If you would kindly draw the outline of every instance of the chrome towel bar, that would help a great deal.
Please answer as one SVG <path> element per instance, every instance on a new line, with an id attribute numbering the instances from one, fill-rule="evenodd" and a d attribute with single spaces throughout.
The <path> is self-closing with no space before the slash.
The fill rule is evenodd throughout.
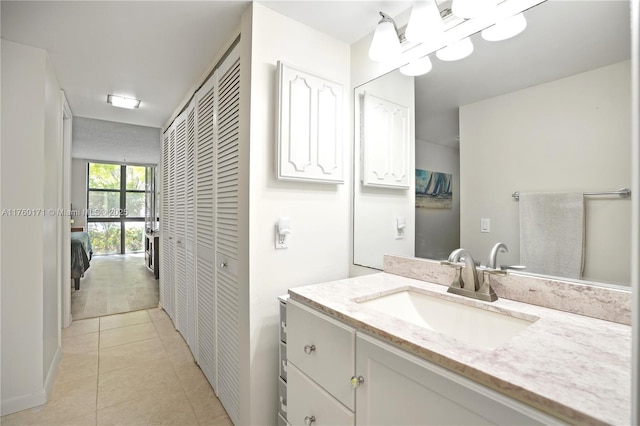
<path id="1" fill-rule="evenodd" d="M 591 192 L 584 192 L 583 195 L 586 196 L 613 195 L 619 195 L 620 198 L 627 198 L 631 196 L 631 190 L 627 188 L 622 188 L 618 190 L 609 191 Z M 517 191 L 512 194 L 512 196 L 517 202 L 520 197 L 520 193 L 521 192 Z"/>

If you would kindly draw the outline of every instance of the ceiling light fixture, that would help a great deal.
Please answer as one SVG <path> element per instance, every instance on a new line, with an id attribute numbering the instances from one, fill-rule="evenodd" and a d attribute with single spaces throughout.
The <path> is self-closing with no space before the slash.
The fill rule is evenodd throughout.
<path id="1" fill-rule="evenodd" d="M 453 0 L 452 9 L 453 14 L 461 18 L 468 19 L 474 18 L 488 13 L 494 10 L 497 4 L 497 0 Z"/>
<path id="2" fill-rule="evenodd" d="M 526 19 L 522 13 L 517 14 L 500 21 L 496 22 L 496 24 L 486 29 L 481 32 L 482 38 L 488 41 L 499 41 L 511 38 L 521 33 L 526 28 L 527 24 Z"/>
<path id="3" fill-rule="evenodd" d="M 424 57 L 419 59 L 411 62 L 408 64 L 400 68 L 400 72 L 405 75 L 410 76 L 418 76 L 426 74 L 431 71 L 432 67 L 432 63 L 428 55 Z"/>
<path id="4" fill-rule="evenodd" d="M 445 27 L 443 22 L 435 0 L 423 0 L 416 3 L 412 8 L 405 34 L 406 39 L 411 42 L 420 43 L 426 42 L 433 38 L 443 37 Z"/>
<path id="5" fill-rule="evenodd" d="M 473 51 L 474 47 L 470 37 L 465 38 L 455 42 L 437 51 L 436 55 L 440 60 L 445 61 L 454 61 L 462 59 L 470 55 Z"/>
<path id="6" fill-rule="evenodd" d="M 123 108 L 132 109 L 139 108 L 140 103 L 141 101 L 137 99 L 124 97 L 122 96 L 108 94 L 107 98 L 107 102 L 114 106 Z"/>
<path id="7" fill-rule="evenodd" d="M 396 25 L 394 20 L 388 15 L 382 12 L 379 12 L 382 17 L 377 26 L 369 50 L 369 58 L 378 62 L 394 58 L 401 53 L 401 47 Z"/>

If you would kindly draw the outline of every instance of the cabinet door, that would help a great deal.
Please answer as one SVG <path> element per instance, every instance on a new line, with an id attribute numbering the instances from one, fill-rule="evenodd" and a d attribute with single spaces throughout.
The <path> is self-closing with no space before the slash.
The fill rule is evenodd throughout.
<path id="1" fill-rule="evenodd" d="M 343 133 L 342 126 L 343 104 L 343 90 L 341 85 L 296 69 L 278 62 L 278 121 L 277 125 L 278 161 L 278 178 L 282 179 L 331 183 L 343 183 Z"/>
<path id="2" fill-rule="evenodd" d="M 372 186 L 405 189 L 411 188 L 409 180 L 413 178 L 413 171 L 409 166 L 411 156 L 410 151 L 411 144 L 410 133 L 409 108 L 365 92 L 363 103 L 363 126 L 362 157 L 363 161 L 362 180 L 364 186 Z"/>
<path id="3" fill-rule="evenodd" d="M 492 424 L 521 425 L 560 424 L 558 420 L 438 366 L 420 359 L 376 339 L 358 333 L 356 341 L 356 364 L 357 374 L 363 377 L 364 381 L 356 391 L 356 425 L 483 425 Z"/>
<path id="4" fill-rule="evenodd" d="M 288 368 L 292 363 L 350 409 L 354 410 L 354 394 L 350 380 L 354 373 L 355 347 L 355 330 L 298 303 L 290 299 L 287 303 L 287 346 Z"/>
<path id="5" fill-rule="evenodd" d="M 324 425 L 331 426 L 339 425 L 344 426 L 354 424 L 354 414 L 298 369 L 294 366 L 292 366 L 288 375 L 287 392 L 288 405 L 287 414 L 287 420 L 292 426 L 310 424 L 314 426 L 320 426 Z"/>

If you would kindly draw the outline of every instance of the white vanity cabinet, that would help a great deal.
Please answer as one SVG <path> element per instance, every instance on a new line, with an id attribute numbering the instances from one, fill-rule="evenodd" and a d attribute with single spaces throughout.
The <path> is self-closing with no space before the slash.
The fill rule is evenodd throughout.
<path id="1" fill-rule="evenodd" d="M 352 328 L 317 311 L 290 299 L 287 303 L 288 367 L 288 421 L 293 425 L 458 425 L 463 424 L 484 425 L 489 424 L 522 425 L 561 424 L 559 420 L 466 378 Z"/>
<path id="2" fill-rule="evenodd" d="M 311 424 L 316 425 L 354 425 L 355 392 L 350 384 L 355 370 L 355 329 L 347 326 L 299 303 L 289 299 L 286 306 L 287 312 L 287 421 L 293 425 Z"/>

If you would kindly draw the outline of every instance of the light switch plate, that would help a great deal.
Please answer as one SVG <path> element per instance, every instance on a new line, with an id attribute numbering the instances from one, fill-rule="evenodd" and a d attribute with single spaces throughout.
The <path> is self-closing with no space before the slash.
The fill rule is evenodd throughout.
<path id="1" fill-rule="evenodd" d="M 490 231 L 490 218 L 481 218 L 481 232 L 484 233 L 489 233 Z"/>

